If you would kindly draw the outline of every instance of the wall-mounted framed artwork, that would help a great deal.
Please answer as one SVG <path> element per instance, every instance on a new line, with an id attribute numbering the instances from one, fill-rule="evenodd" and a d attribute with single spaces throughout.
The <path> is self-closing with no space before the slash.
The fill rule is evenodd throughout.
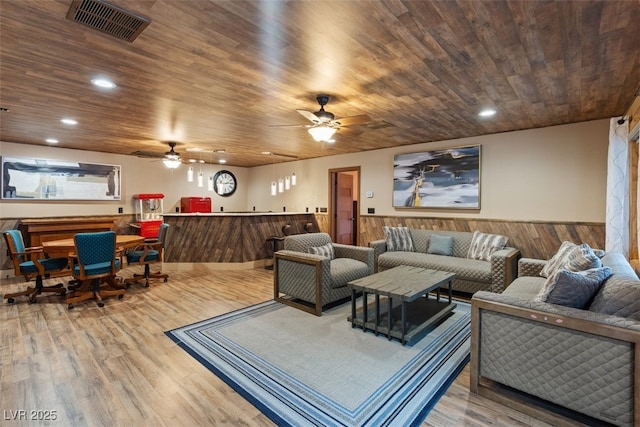
<path id="1" fill-rule="evenodd" d="M 121 165 L 115 165 L 72 162 L 66 161 L 2 156 L 2 199 L 25 200 L 121 200 Z"/>
<path id="2" fill-rule="evenodd" d="M 470 146 L 394 155 L 393 208 L 435 208 L 458 209 L 480 209 L 480 179 L 481 149 L 480 145 Z"/>

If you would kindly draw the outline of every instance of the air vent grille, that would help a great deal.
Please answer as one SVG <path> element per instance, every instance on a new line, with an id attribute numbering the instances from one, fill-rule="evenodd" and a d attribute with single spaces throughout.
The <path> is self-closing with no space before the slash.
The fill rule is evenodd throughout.
<path id="1" fill-rule="evenodd" d="M 130 12 L 101 0 L 74 0 L 71 5 L 66 18 L 98 30 L 118 38 L 133 42 L 150 23 L 150 19 L 140 15 Z"/>

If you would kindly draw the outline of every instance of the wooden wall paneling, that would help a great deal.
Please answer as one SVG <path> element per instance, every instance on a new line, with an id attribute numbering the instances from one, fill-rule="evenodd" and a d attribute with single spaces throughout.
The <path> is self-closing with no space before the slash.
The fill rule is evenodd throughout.
<path id="1" fill-rule="evenodd" d="M 361 244 L 366 246 L 372 241 L 384 238 L 383 226 L 406 226 L 412 228 L 457 231 L 473 231 L 477 230 L 488 233 L 506 235 L 509 239 L 508 245 L 520 249 L 522 257 L 542 259 L 549 259 L 557 250 L 563 241 L 567 240 L 577 243 L 586 243 L 595 248 L 604 248 L 605 238 L 605 223 L 546 222 L 492 220 L 488 219 L 448 218 L 374 216 L 361 215 Z"/>
<path id="2" fill-rule="evenodd" d="M 628 111 L 624 114 L 629 117 L 629 131 L 633 130 L 638 123 L 640 123 L 640 95 L 637 95 L 634 100 Z"/>
<path id="3" fill-rule="evenodd" d="M 638 189 L 638 144 L 632 140 L 629 144 L 629 170 L 630 174 L 629 181 L 629 260 L 638 260 Z"/>
<path id="4" fill-rule="evenodd" d="M 165 222 L 172 227 L 165 251 L 165 262 L 242 262 L 242 243 L 241 234 L 242 228 L 241 217 L 237 216 L 174 216 L 165 218 Z"/>
<path id="5" fill-rule="evenodd" d="M 60 148 L 85 150 L 93 146 L 104 152 L 130 155 L 137 150 L 160 156 L 169 149 L 155 123 L 167 121 L 165 109 L 148 107 L 167 103 L 185 106 L 171 126 L 185 130 L 176 150 L 185 157 L 198 158 L 185 149 L 226 149 L 227 165 L 247 167 L 290 161 L 288 157 L 261 155 L 264 150 L 297 156 L 298 160 L 377 149 L 587 121 L 622 115 L 634 97 L 640 68 L 637 32 L 639 9 L 636 2 L 604 1 L 386 1 L 367 2 L 364 8 L 354 1 L 314 1 L 312 9 L 304 2 L 277 2 L 282 10 L 269 18 L 277 31 L 278 61 L 263 52 L 257 40 L 263 27 L 264 11 L 253 1 L 116 1 L 120 5 L 153 20 L 133 45 L 63 18 L 71 1 L 2 1 L 0 49 L 2 84 L 2 107 L 12 108 L 0 121 L 1 140 L 41 146 L 62 111 L 71 111 L 82 126 L 56 129 Z M 339 131 L 340 142 L 328 148 L 315 142 L 303 129 L 270 129 L 271 138 L 264 138 L 266 125 L 304 125 L 309 123 L 294 110 L 317 111 L 318 105 L 306 77 L 315 73 L 316 61 L 305 61 L 303 53 L 316 51 L 319 32 L 330 35 L 331 49 L 351 54 L 324 55 L 322 69 L 342 71 L 340 85 L 316 88 L 333 92 L 326 109 L 340 118 L 367 113 L 372 122 L 353 128 L 358 132 Z M 98 102 L 77 102 L 77 93 L 84 101 L 96 95 L 87 88 L 88 77 L 75 70 L 101 70 L 118 75 L 119 88 L 111 93 L 102 90 Z M 499 120 L 477 120 L 475 106 L 486 105 L 489 99 L 502 114 Z M 277 90 L 267 91 L 255 81 L 268 80 L 274 70 L 280 77 Z"/>
<path id="6" fill-rule="evenodd" d="M 328 233 L 330 232 L 329 215 L 324 213 L 317 213 L 314 215 L 315 223 L 315 229 L 317 232 L 321 232 Z"/>
<path id="7" fill-rule="evenodd" d="M 271 242 L 267 241 L 267 238 L 274 236 L 280 237 L 284 236 L 283 227 L 289 225 L 289 235 L 306 233 L 304 227 L 307 222 L 312 222 L 312 215 L 308 214 L 302 214 L 298 215 L 265 215 L 243 216 L 243 260 L 250 261 L 271 258 L 273 249 Z"/>
<path id="8" fill-rule="evenodd" d="M 173 215 L 164 217 L 165 222 L 172 226 L 165 252 L 165 262 L 174 262 L 241 263 L 266 259 L 271 256 L 271 245 L 266 239 L 271 236 L 283 236 L 282 226 L 290 225 L 290 234 L 305 233 L 304 226 L 308 221 L 316 224 L 312 214 L 278 215 L 219 215 L 211 216 L 203 215 L 193 216 Z"/>

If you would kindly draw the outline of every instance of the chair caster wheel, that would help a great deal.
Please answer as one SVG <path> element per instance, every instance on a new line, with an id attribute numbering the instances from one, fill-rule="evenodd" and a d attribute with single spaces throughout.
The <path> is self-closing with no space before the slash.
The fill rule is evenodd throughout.
<path id="1" fill-rule="evenodd" d="M 74 306 L 71 302 L 69 305 L 68 303 L 68 309 L 70 310 L 74 308 Z"/>
<path id="2" fill-rule="evenodd" d="M 97 305 L 102 308 L 103 306 L 104 308 L 104 303 L 103 301 L 99 301 L 98 300 Z"/>
<path id="3" fill-rule="evenodd" d="M 33 304 L 37 303 L 37 299 L 33 298 L 31 299 L 29 299 L 28 304 Z"/>
<path id="4" fill-rule="evenodd" d="M 168 278 L 164 278 L 164 282 L 167 283 L 168 282 Z"/>
<path id="5" fill-rule="evenodd" d="M 15 299 L 13 298 L 8 298 L 7 301 L 9 303 L 14 303 L 15 301 Z"/>
<path id="6" fill-rule="evenodd" d="M 124 295 L 120 294 L 119 296 L 118 294 L 118 299 L 121 300 L 123 299 Z"/>

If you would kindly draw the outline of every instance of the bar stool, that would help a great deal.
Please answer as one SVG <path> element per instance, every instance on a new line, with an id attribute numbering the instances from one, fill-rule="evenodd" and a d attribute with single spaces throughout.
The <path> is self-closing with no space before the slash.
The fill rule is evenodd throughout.
<path id="1" fill-rule="evenodd" d="M 279 250 L 279 242 L 283 242 L 285 237 L 275 236 L 271 236 L 266 239 L 267 242 L 271 242 L 272 246 L 272 253 L 271 255 L 272 263 L 270 264 L 265 265 L 265 269 L 269 270 L 273 270 L 274 266 L 273 267 L 273 254 Z"/>

